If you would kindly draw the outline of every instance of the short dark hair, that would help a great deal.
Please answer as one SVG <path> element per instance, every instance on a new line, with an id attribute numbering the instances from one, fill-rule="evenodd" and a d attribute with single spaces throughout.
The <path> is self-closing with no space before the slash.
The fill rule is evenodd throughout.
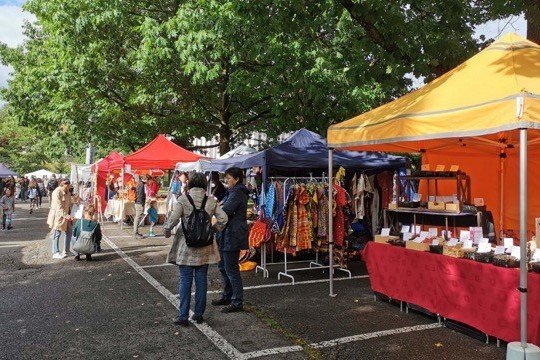
<path id="1" fill-rule="evenodd" d="M 232 177 L 238 181 L 238 182 L 242 182 L 244 177 L 244 171 L 241 169 L 237 167 L 233 167 L 231 168 L 230 168 L 225 171 L 225 175 L 228 175 Z"/>
<path id="2" fill-rule="evenodd" d="M 207 186 L 207 181 L 206 176 L 202 173 L 198 172 L 194 172 L 189 178 L 188 187 L 189 189 L 196 188 L 201 188 L 206 190 Z"/>

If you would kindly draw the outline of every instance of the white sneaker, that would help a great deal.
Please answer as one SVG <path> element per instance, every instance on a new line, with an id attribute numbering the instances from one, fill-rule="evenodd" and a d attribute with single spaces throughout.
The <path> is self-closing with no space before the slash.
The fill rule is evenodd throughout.
<path id="1" fill-rule="evenodd" d="M 65 251 L 61 253 L 61 258 L 66 258 L 68 256 L 66 252 Z"/>
<path id="2" fill-rule="evenodd" d="M 54 258 L 52 259 L 61 259 L 63 258 L 61 254 L 58 252 L 56 253 L 54 253 L 52 257 Z"/>

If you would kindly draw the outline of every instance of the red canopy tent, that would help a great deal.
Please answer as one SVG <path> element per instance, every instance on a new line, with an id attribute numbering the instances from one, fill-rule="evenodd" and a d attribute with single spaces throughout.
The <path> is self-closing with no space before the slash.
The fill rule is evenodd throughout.
<path id="1" fill-rule="evenodd" d="M 107 200 L 105 196 L 106 192 L 106 182 L 108 174 L 113 170 L 112 164 L 116 162 L 117 163 L 123 163 L 124 158 L 119 152 L 113 151 L 92 165 L 92 171 L 96 176 L 96 193 L 102 200 L 101 204 L 102 208 L 102 212 L 106 206 Z"/>
<path id="2" fill-rule="evenodd" d="M 130 165 L 132 170 L 149 170 L 154 169 L 169 170 L 173 170 L 178 162 L 194 162 L 199 160 L 202 156 L 189 151 L 177 145 L 166 138 L 164 134 L 159 134 L 155 139 L 140 149 L 126 156 L 122 159 L 117 159 L 110 164 L 113 169 L 120 169 L 125 165 Z"/>

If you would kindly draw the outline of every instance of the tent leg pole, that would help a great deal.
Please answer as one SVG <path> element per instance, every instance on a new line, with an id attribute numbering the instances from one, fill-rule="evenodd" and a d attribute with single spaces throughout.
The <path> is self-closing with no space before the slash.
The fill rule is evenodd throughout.
<path id="1" fill-rule="evenodd" d="M 527 129 L 520 129 L 520 244 L 521 250 L 520 273 L 521 308 L 521 344 L 523 348 L 527 348 L 527 265 L 527 154 Z"/>
<path id="2" fill-rule="evenodd" d="M 328 202 L 329 208 L 328 229 L 329 253 L 329 297 L 334 297 L 337 295 L 334 293 L 333 284 L 334 271 L 333 262 L 333 247 L 334 243 L 333 224 L 333 148 L 328 148 L 328 180 L 329 184 L 328 193 Z"/>

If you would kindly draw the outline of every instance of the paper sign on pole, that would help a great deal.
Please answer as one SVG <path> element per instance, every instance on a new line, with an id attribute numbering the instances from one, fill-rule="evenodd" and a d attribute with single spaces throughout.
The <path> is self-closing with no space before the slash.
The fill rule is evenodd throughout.
<path id="1" fill-rule="evenodd" d="M 390 228 L 383 228 L 381 231 L 381 236 L 389 236 L 390 234 Z"/>

